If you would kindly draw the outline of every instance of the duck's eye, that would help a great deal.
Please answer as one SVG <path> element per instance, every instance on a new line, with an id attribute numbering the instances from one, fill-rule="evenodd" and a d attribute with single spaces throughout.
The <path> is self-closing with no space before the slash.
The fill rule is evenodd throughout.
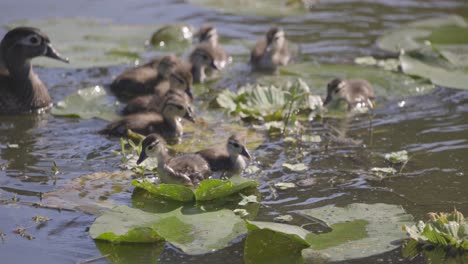
<path id="1" fill-rule="evenodd" d="M 175 107 L 179 110 L 183 110 L 183 106 L 178 105 Z"/>
<path id="2" fill-rule="evenodd" d="M 203 54 L 202 56 L 201 56 L 203 60 L 208 60 L 209 59 L 208 56 Z"/>
<path id="3" fill-rule="evenodd" d="M 39 43 L 39 39 L 38 38 L 33 36 L 33 38 L 32 36 L 29 40 L 31 44 L 35 45 Z"/>
<path id="4" fill-rule="evenodd" d="M 31 46 L 37 46 L 41 44 L 41 40 L 40 37 L 34 34 L 32 35 L 30 35 L 25 38 L 21 40 L 21 44 Z"/>
<path id="5" fill-rule="evenodd" d="M 155 146 L 153 145 L 149 145 L 147 148 L 147 150 L 152 151 L 153 150 Z"/>
<path id="6" fill-rule="evenodd" d="M 237 143 L 231 143 L 235 148 L 239 148 L 241 146 Z"/>

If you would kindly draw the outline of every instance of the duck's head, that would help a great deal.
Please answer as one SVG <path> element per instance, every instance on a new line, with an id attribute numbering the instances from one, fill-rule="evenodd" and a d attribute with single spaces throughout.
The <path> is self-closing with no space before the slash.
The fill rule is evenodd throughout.
<path id="1" fill-rule="evenodd" d="M 165 99 L 163 103 L 162 110 L 162 115 L 166 118 L 173 120 L 178 120 L 176 119 L 182 118 L 186 119 L 192 122 L 195 122 L 193 111 L 191 107 L 189 102 L 183 97 L 176 94 L 169 94 Z"/>
<path id="2" fill-rule="evenodd" d="M 286 41 L 285 37 L 285 33 L 283 29 L 279 27 L 275 26 L 274 26 L 270 28 L 266 34 L 267 46 L 267 50 L 275 50 L 279 49 L 284 46 Z"/>
<path id="3" fill-rule="evenodd" d="M 197 66 L 198 68 L 205 67 L 210 67 L 215 70 L 219 70 L 223 68 L 225 65 L 220 65 L 220 64 L 217 60 L 217 54 L 216 50 L 209 45 L 203 44 L 199 44 L 193 51 L 190 56 L 190 60 L 191 64 Z"/>
<path id="4" fill-rule="evenodd" d="M 218 40 L 219 36 L 215 27 L 209 24 L 205 24 L 201 26 L 199 30 L 195 35 L 198 39 L 199 43 L 207 42 L 214 46 L 218 45 Z"/>
<path id="5" fill-rule="evenodd" d="M 7 64 L 10 63 L 11 58 L 17 61 L 27 61 L 35 57 L 44 56 L 64 62 L 68 63 L 70 61 L 66 58 L 61 56 L 53 47 L 48 36 L 37 28 L 27 27 L 18 27 L 9 31 L 4 37 L 0 45 L 1 54 Z"/>
<path id="6" fill-rule="evenodd" d="M 338 78 L 336 78 L 334 79 L 328 83 L 327 88 L 327 96 L 324 102 L 323 101 L 323 106 L 325 106 L 331 102 L 334 97 L 335 96 L 344 88 L 346 84 L 345 83 L 342 79 Z"/>
<path id="7" fill-rule="evenodd" d="M 169 78 L 170 84 L 170 88 L 173 90 L 181 90 L 185 92 L 192 101 L 193 99 L 192 89 L 193 81 L 193 77 L 189 69 L 185 69 L 184 67 L 177 67 L 172 73 Z"/>
<path id="8" fill-rule="evenodd" d="M 227 144 L 227 149 L 230 155 L 232 156 L 236 156 L 241 155 L 245 157 L 251 161 L 252 157 L 248 151 L 245 145 L 245 138 L 242 136 L 238 134 L 234 134 L 229 137 Z"/>
<path id="9" fill-rule="evenodd" d="M 156 134 L 150 134 L 143 140 L 142 145 L 142 149 L 139 157 L 137 161 L 137 166 L 149 157 L 158 157 L 165 149 L 165 141 L 161 137 Z"/>

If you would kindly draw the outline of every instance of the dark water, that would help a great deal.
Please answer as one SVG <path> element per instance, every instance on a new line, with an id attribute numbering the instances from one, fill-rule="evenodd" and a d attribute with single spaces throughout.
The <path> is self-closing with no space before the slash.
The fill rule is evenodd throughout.
<path id="1" fill-rule="evenodd" d="M 275 215 L 332 204 L 344 206 L 352 202 L 399 204 L 417 219 L 423 219 L 426 213 L 432 211 L 449 211 L 454 207 L 468 215 L 468 166 L 466 162 L 468 154 L 468 92 L 444 88 L 438 88 L 430 94 L 406 98 L 392 98 L 384 102 L 375 112 L 373 123 L 374 135 L 369 136 L 367 119 L 360 117 L 351 122 L 348 135 L 363 142 L 367 147 L 348 145 L 335 145 L 327 151 L 316 151 L 310 143 L 291 144 L 280 139 L 269 139 L 253 152 L 264 172 L 258 177 L 264 202 L 257 219 L 270 221 Z M 354 57 L 380 53 L 375 45 L 376 38 L 386 30 L 413 20 L 448 14 L 468 15 L 468 4 L 465 0 L 433 1 L 363 1 L 325 0 L 305 16 L 281 18 L 257 18 L 223 14 L 179 1 L 61 1 L 1 0 L 0 5 L 0 26 L 16 20 L 58 17 L 77 17 L 108 18 L 118 23 L 158 24 L 182 21 L 197 26 L 205 22 L 215 23 L 223 37 L 255 39 L 274 23 L 283 25 L 291 41 L 301 43 L 302 61 L 332 62 L 336 63 L 351 62 Z M 103 170 L 116 171 L 121 160 L 111 152 L 118 149 L 118 139 L 108 139 L 97 134 L 97 130 L 105 125 L 105 121 L 58 118 L 51 115 L 35 116 L 0 116 L 0 200 L 6 200 L 15 196 L 25 202 L 38 202 L 40 194 L 57 189 L 76 177 Z M 10 204 L 0 206 L 0 231 L 7 235 L 4 241 L 0 241 L 0 263 L 73 263 L 102 254 L 86 231 L 94 217 L 81 213 L 49 210 Z M 110 67 L 109 72 L 94 70 L 70 70 L 37 68 L 37 72 L 48 86 L 55 102 L 77 90 L 95 84 L 109 83 L 125 66 Z M 239 242 L 223 250 L 202 256 L 187 256 L 167 245 L 158 259 L 162 263 L 242 263 L 243 242 Z M 371 156 L 406 149 L 412 158 L 399 177 L 378 181 L 368 180 L 368 168 L 385 166 Z M 295 181 L 308 178 L 316 180 L 314 185 L 279 192 L 279 197 L 275 201 L 269 194 L 268 185 L 280 181 Z M 44 215 L 53 219 L 44 226 L 28 230 L 37 238 L 30 241 L 11 232 L 15 227 L 32 225 L 30 218 L 35 215 Z M 346 263 L 408 263 L 398 249 L 382 255 Z M 300 174 L 284 172 L 280 165 L 285 162 L 305 162 L 311 170 Z M 321 124 L 310 123 L 306 131 L 324 135 L 327 131 Z M 123 203 L 128 203 L 130 193 L 126 191 L 116 197 Z M 56 180 L 51 171 L 54 160 L 60 171 Z M 20 148 L 10 148 L 7 144 L 18 144 Z M 411 262 L 425 262 L 418 258 Z"/>

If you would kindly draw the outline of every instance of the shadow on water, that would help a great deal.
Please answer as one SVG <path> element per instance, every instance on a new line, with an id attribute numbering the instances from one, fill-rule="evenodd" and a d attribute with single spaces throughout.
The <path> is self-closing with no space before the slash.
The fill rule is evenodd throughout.
<path id="1" fill-rule="evenodd" d="M 468 126 L 468 95 L 467 91 L 439 88 L 429 94 L 404 98 L 390 98 L 382 102 L 374 111 L 370 130 L 368 117 L 360 114 L 345 121 L 330 120 L 326 123 L 312 122 L 304 124 L 306 133 L 317 134 L 325 139 L 322 143 L 298 142 L 287 142 L 281 138 L 269 137 L 253 152 L 261 172 L 251 176 L 258 181 L 263 203 L 256 220 L 271 221 L 275 216 L 327 205 L 345 206 L 352 202 L 400 204 L 417 219 L 423 219 L 428 211 L 447 211 L 455 207 L 462 212 L 468 212 L 467 186 Z M 282 24 L 293 42 L 301 43 L 302 61 L 321 62 L 351 62 L 354 57 L 379 53 L 374 40 L 385 31 L 412 20 L 450 13 L 467 15 L 468 9 L 467 1 L 325 1 L 304 16 L 279 19 L 253 18 L 231 15 L 225 15 L 178 1 L 141 2 L 123 1 L 119 3 L 104 1 L 93 3 L 76 0 L 73 4 L 52 0 L 42 1 L 6 0 L 0 22 L 4 25 L 14 20 L 61 16 L 106 17 L 120 23 L 168 23 L 182 20 L 195 26 L 208 21 L 219 27 L 219 32 L 233 38 L 255 39 L 272 23 Z M 112 152 L 119 149 L 118 139 L 107 138 L 95 133 L 107 123 L 100 120 L 82 120 L 70 118 L 59 118 L 46 114 L 39 115 L 0 116 L 0 200 L 8 200 L 15 196 L 22 201 L 40 202 L 40 194 L 55 190 L 77 177 L 104 170 L 117 171 L 121 159 Z M 149 263 L 242 263 L 243 244 L 241 238 L 227 248 L 207 255 L 189 256 L 167 244 L 144 246 L 119 245 L 115 246 L 99 242 L 94 243 L 86 231 L 94 217 L 86 214 L 23 206 L 16 203 L 0 204 L 0 231 L 6 234 L 4 241 L 0 241 L 0 255 L 13 263 L 67 263 L 111 253 L 110 262 L 127 263 L 127 259 Z M 71 70 L 37 68 L 38 74 L 48 86 L 55 102 L 79 89 L 92 85 L 110 83 L 113 77 L 124 69 L 124 64 L 107 69 Z M 371 168 L 388 166 L 383 156 L 387 153 L 406 149 L 410 154 L 410 162 L 394 177 L 379 179 L 370 172 Z M 421 256 L 411 261 L 401 257 L 400 248 L 390 252 L 360 260 L 345 261 L 348 263 L 426 263 Z M 269 186 L 278 182 L 295 182 L 297 187 L 272 194 Z M 307 164 L 309 170 L 302 172 L 291 172 L 282 167 L 283 162 Z M 37 238 L 28 240 L 13 233 L 13 229 L 18 226 L 33 227 L 26 229 Z M 30 218 L 35 215 L 44 215 L 53 219 L 41 228 L 36 228 Z M 130 204 L 130 192 L 124 191 L 118 197 L 119 202 Z M 217 125 L 229 125 L 228 118 L 211 126 L 203 128 L 215 132 Z M 244 46 L 237 55 L 242 61 L 247 58 L 248 52 Z M 200 131 L 187 131 L 186 140 L 199 135 Z M 199 115 L 204 116 L 207 106 L 205 100 L 200 106 Z M 60 172 L 55 176 L 52 170 L 54 160 Z M 221 139 L 231 132 L 223 127 Z M 205 114 L 210 116 L 223 117 L 219 112 Z M 204 94 L 204 87 L 197 88 L 200 94 Z M 200 95 L 203 101 L 212 95 Z M 107 263 L 101 259 L 94 263 Z M 199 146 L 204 142 L 195 141 Z"/>

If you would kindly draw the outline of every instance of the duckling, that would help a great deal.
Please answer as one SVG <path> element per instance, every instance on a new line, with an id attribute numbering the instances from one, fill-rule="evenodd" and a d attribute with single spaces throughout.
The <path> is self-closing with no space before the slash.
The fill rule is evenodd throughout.
<path id="1" fill-rule="evenodd" d="M 197 45 L 195 49 L 191 52 L 189 59 L 191 64 L 191 70 L 193 77 L 194 82 L 199 83 L 203 83 L 209 78 L 207 77 L 212 77 L 212 72 L 221 70 L 225 67 L 225 63 L 222 59 L 222 55 L 219 49 L 214 48 L 208 43 L 202 43 Z"/>
<path id="2" fill-rule="evenodd" d="M 0 113 L 9 113 L 40 112 L 49 108 L 52 106 L 52 100 L 49 95 L 47 87 L 42 82 L 34 72 L 31 63 L 31 59 L 41 56 L 47 57 L 68 63 L 68 59 L 61 56 L 53 47 L 48 36 L 37 28 L 27 27 L 18 27 L 11 30 L 5 35 L 0 44 L 0 65 L 4 65 L 5 69 L 0 69 Z"/>
<path id="3" fill-rule="evenodd" d="M 337 78 L 329 82 L 327 86 L 327 96 L 323 104 L 325 106 L 329 104 L 333 99 L 344 100 L 348 106 L 348 110 L 352 110 L 358 108 L 365 108 L 372 109 L 373 105 L 372 100 L 376 99 L 375 98 L 373 88 L 369 82 L 365 80 L 361 79 L 354 79 L 344 80 Z"/>
<path id="4" fill-rule="evenodd" d="M 245 140 L 240 134 L 234 134 L 229 137 L 225 146 L 217 146 L 202 150 L 196 153 L 203 157 L 209 164 L 212 171 L 223 171 L 228 173 L 228 176 L 231 176 L 235 174 L 239 174 L 245 169 L 247 165 L 244 157 L 250 160 L 252 159 L 252 157 L 245 146 Z"/>
<path id="5" fill-rule="evenodd" d="M 188 103 L 182 98 L 178 96 L 167 96 L 164 101 L 161 108 L 161 113 L 149 112 L 132 114 L 126 116 L 122 119 L 109 124 L 107 127 L 100 131 L 100 133 L 115 136 L 126 136 L 127 130 L 129 129 L 135 132 L 145 135 L 156 133 L 167 139 L 172 139 L 180 137 L 183 132 L 183 127 L 180 121 L 181 117 L 195 123 L 192 110 Z"/>
<path id="6" fill-rule="evenodd" d="M 164 140 L 155 134 L 150 134 L 142 141 L 142 150 L 137 161 L 137 165 L 144 161 L 147 157 L 156 157 L 158 161 L 158 173 L 162 183 L 181 184 L 188 186 L 196 186 L 201 181 L 207 178 L 211 175 L 211 171 L 207 161 L 197 154 L 186 154 L 175 157 L 170 157 L 165 146 Z"/>
<path id="7" fill-rule="evenodd" d="M 153 112 L 161 112 L 161 108 L 163 101 L 165 97 L 168 93 L 175 94 L 181 97 L 186 101 L 190 103 L 193 101 L 193 97 L 192 90 L 193 79 L 192 75 L 189 70 L 182 67 L 178 67 L 169 77 L 170 89 L 166 89 L 166 87 L 159 86 L 155 94 L 151 95 L 140 96 L 135 98 L 128 102 L 127 106 L 122 110 L 123 115 L 127 115 L 140 112 L 144 112 L 148 111 Z"/>
<path id="8" fill-rule="evenodd" d="M 194 35 L 199 37 L 198 38 L 199 43 L 208 43 L 213 49 L 217 50 L 217 54 L 219 54 L 219 58 L 217 58 L 221 65 L 225 65 L 231 61 L 231 59 L 219 43 L 219 36 L 216 27 L 213 26 L 209 24 L 205 24 L 200 27 L 199 31 Z"/>
<path id="9" fill-rule="evenodd" d="M 265 38 L 260 39 L 256 44 L 254 48 L 251 53 L 250 62 L 254 70 L 259 71 L 276 71 L 278 65 L 287 65 L 289 62 L 291 57 L 290 52 L 288 48 L 288 42 L 285 37 L 285 33 L 282 28 L 274 26 L 270 28 L 266 34 Z"/>
<path id="10" fill-rule="evenodd" d="M 160 58 L 154 59 L 145 64 L 128 70 L 119 75 L 110 85 L 112 92 L 122 99 L 131 98 L 140 95 L 153 94 L 159 85 L 170 86 L 167 82 L 173 70 L 184 63 L 179 58 L 174 55 L 169 55 L 159 59 Z"/>

